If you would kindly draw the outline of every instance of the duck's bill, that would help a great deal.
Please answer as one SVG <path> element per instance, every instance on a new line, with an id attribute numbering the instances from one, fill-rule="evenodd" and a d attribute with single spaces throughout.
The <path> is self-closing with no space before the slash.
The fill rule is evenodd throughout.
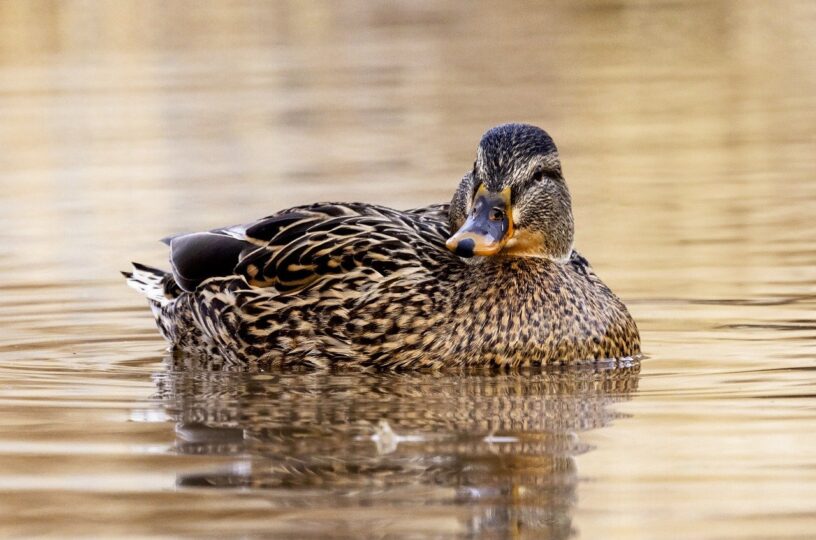
<path id="1" fill-rule="evenodd" d="M 462 257 L 489 256 L 499 253 L 507 241 L 512 235 L 512 227 L 510 201 L 510 189 L 507 188 L 501 192 L 490 192 L 482 185 L 474 198 L 471 212 L 462 227 L 452 236 L 447 240 L 446 245 L 449 250 Z"/>

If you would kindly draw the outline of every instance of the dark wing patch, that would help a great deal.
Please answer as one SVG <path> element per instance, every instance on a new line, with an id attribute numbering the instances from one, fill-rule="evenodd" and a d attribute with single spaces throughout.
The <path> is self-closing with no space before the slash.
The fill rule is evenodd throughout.
<path id="1" fill-rule="evenodd" d="M 255 248 L 247 242 L 226 234 L 215 232 L 203 232 L 177 236 L 170 239 L 170 259 L 175 280 L 182 289 L 189 292 L 193 292 L 201 282 L 211 277 L 231 275 L 243 252 Z"/>

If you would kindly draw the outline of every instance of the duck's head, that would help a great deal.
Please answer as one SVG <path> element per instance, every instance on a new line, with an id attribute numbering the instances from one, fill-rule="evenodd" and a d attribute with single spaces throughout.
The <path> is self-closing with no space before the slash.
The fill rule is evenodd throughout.
<path id="1" fill-rule="evenodd" d="M 574 229 L 570 195 L 563 177 L 556 146 L 550 136 L 538 127 L 522 124 L 507 124 L 492 128 L 484 134 L 480 142 L 473 168 L 462 180 L 453 198 L 450 208 L 451 231 L 455 231 L 447 241 L 447 248 L 461 257 L 494 256 L 542 257 L 560 261 L 568 258 L 572 249 Z"/>

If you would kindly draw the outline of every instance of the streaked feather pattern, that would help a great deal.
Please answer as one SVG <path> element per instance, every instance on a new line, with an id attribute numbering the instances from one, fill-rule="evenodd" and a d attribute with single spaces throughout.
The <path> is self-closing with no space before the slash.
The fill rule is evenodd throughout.
<path id="1" fill-rule="evenodd" d="M 285 210 L 247 225 L 214 230 L 211 234 L 228 236 L 246 243 L 230 274 L 207 276 L 191 293 L 178 289 L 171 274 L 135 271 L 128 281 L 148 296 L 163 334 L 177 349 L 232 362 L 327 365 L 348 364 L 384 367 L 442 367 L 448 365 L 523 365 L 632 356 L 630 344 L 637 331 L 623 305 L 595 275 L 584 258 L 575 253 L 566 264 L 544 259 L 498 258 L 490 264 L 472 265 L 447 251 L 444 243 L 449 234 L 447 204 L 405 211 L 371 205 L 326 203 Z M 184 261 L 174 261 L 173 268 L 184 268 Z"/>
<path id="2" fill-rule="evenodd" d="M 641 353 L 637 326 L 621 301 L 596 276 L 585 259 L 573 250 L 574 230 L 571 201 L 554 142 L 543 129 L 523 124 L 506 124 L 488 130 L 482 137 L 472 171 L 463 176 L 450 205 L 436 205 L 405 211 L 361 203 L 321 203 L 291 208 L 248 224 L 168 237 L 172 274 L 139 265 L 127 280 L 147 296 L 162 334 L 179 350 L 229 362 L 327 365 L 346 364 L 392 368 L 462 366 L 518 366 L 633 357 Z"/>

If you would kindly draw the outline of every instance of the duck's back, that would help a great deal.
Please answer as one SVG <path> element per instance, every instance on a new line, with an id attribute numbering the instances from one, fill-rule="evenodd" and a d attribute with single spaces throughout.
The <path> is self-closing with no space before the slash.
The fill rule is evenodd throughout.
<path id="1" fill-rule="evenodd" d="M 406 211 L 365 204 L 322 203 L 292 208 L 245 225 L 227 227 L 199 233 L 179 235 L 165 240 L 170 247 L 171 274 L 137 264 L 133 273 L 126 273 L 130 284 L 148 296 L 162 334 L 179 349 L 201 354 L 224 356 L 233 361 L 258 360 L 264 362 L 308 362 L 322 364 L 338 361 L 365 363 L 352 346 L 357 321 L 351 316 L 362 297 L 374 295 L 398 282 L 409 288 L 412 280 L 441 272 L 459 260 L 444 247 L 448 234 L 447 205 L 437 205 Z"/>
<path id="2" fill-rule="evenodd" d="M 386 275 L 418 261 L 431 262 L 444 250 L 444 241 L 447 234 L 446 205 L 436 205 L 403 212 L 380 206 L 357 203 L 320 203 L 290 208 L 248 224 L 222 228 L 204 232 L 178 235 L 164 240 L 170 247 L 170 260 L 175 280 L 184 291 L 192 292 L 210 278 L 242 276 L 250 286 L 275 289 L 278 293 L 295 292 L 318 280 L 347 273 L 359 267 L 367 267 Z"/>

